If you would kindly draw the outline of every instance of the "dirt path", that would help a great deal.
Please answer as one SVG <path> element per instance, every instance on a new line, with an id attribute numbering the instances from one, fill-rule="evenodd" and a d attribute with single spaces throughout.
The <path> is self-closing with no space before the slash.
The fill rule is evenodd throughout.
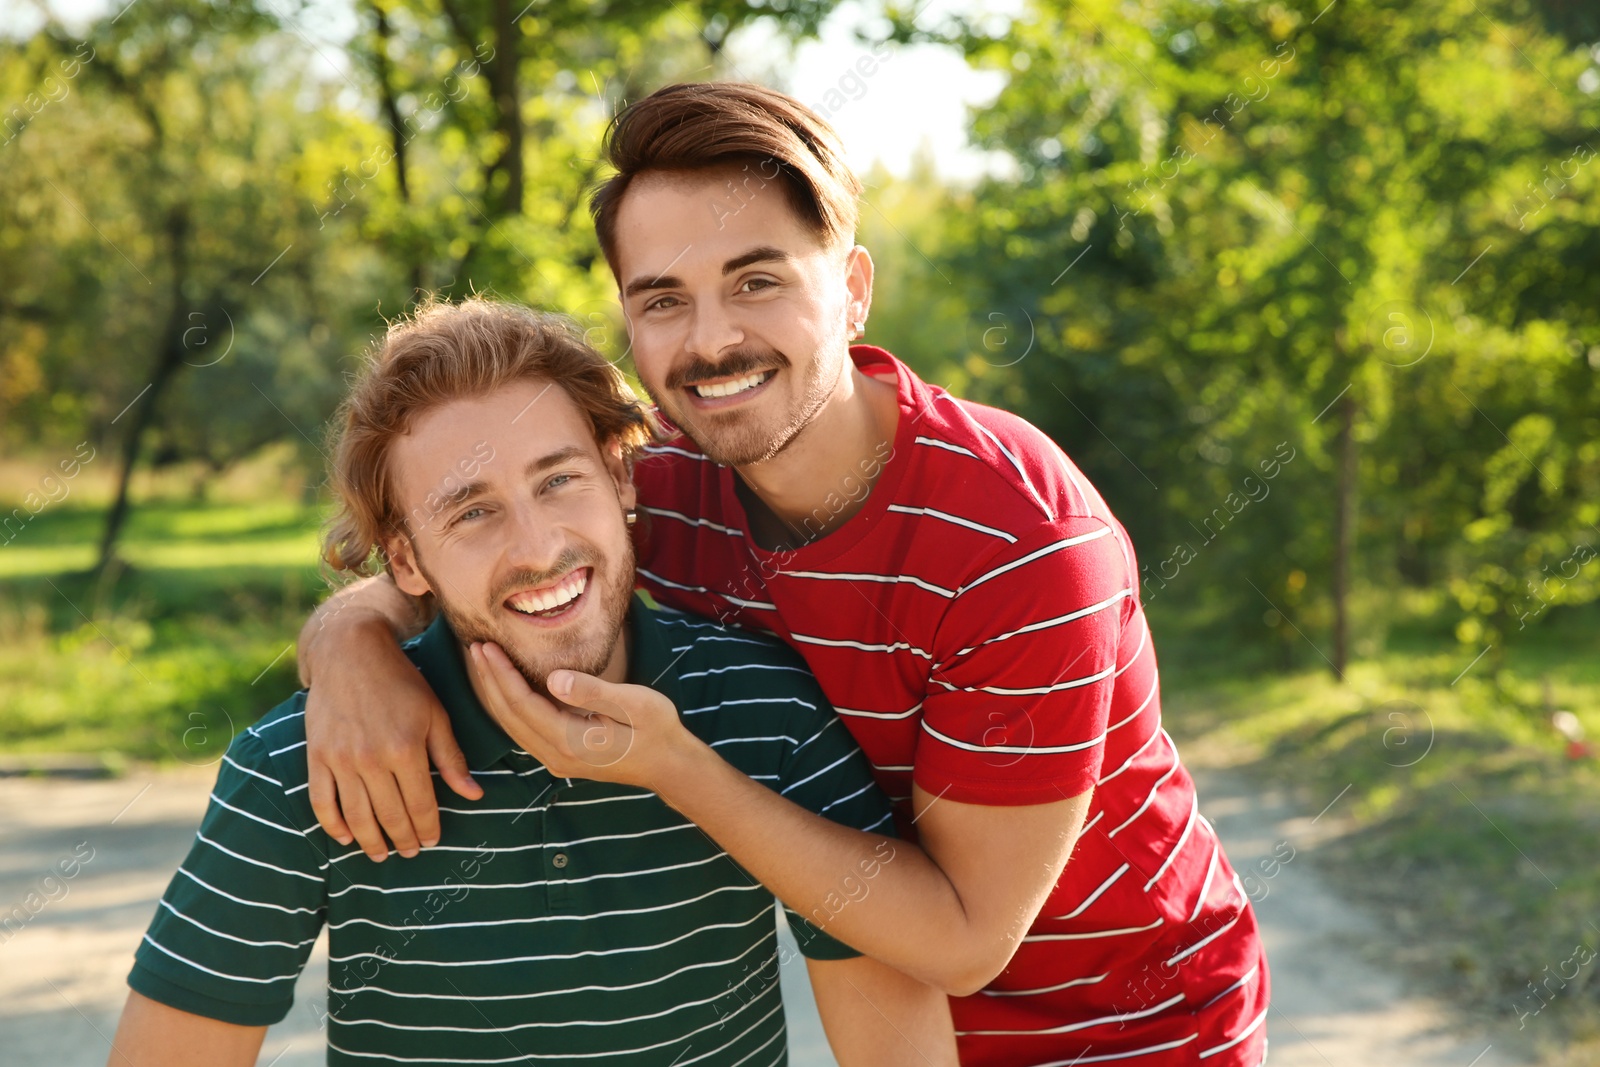
<path id="1" fill-rule="evenodd" d="M 102 1067 L 126 991 L 124 980 L 135 947 L 170 876 L 187 851 L 206 801 L 214 771 L 203 769 L 94 781 L 0 779 L 0 1066 L 48 1064 L 57 1067 Z M 1337 801 L 1325 816 L 1298 810 L 1281 795 L 1254 793 L 1240 777 L 1216 770 L 1199 772 L 1202 808 L 1217 826 L 1240 873 L 1255 871 L 1254 889 L 1272 963 L 1275 1001 L 1269 1021 L 1272 1067 L 1528 1067 L 1533 1061 L 1513 1052 L 1514 1035 L 1472 1031 L 1429 999 L 1407 994 L 1402 980 L 1381 968 L 1382 942 L 1376 926 L 1326 889 L 1308 857 L 1338 826 Z M 309 1067 L 324 1062 L 319 1013 L 326 977 L 326 946 L 319 942 L 289 1018 L 271 1029 L 260 1063 L 274 1067 Z M 813 1008 L 790 999 L 792 1063 L 797 1067 L 831 1065 Z M 60 860 L 86 857 L 72 879 L 45 880 Z M 784 975 L 786 995 L 806 992 L 803 970 Z M 1264 879 L 1258 861 L 1286 856 L 1292 846 L 1295 856 Z"/>
<path id="2" fill-rule="evenodd" d="M 1470 1024 L 1429 997 L 1408 991 L 1405 979 L 1383 965 L 1389 953 L 1377 922 L 1330 891 L 1311 860 L 1320 845 L 1343 831 L 1339 798 L 1330 797 L 1327 812 L 1304 812 L 1280 791 L 1262 791 L 1234 772 L 1190 767 L 1196 778 L 1202 812 L 1213 822 L 1235 867 L 1253 899 L 1268 947 L 1273 993 L 1269 1021 L 1271 1067 L 1530 1067 L 1537 1062 L 1503 1019 L 1498 1032 Z"/>

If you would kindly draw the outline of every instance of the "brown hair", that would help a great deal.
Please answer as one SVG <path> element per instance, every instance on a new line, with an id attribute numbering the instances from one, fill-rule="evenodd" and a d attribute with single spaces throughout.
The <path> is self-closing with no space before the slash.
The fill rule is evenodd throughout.
<path id="1" fill-rule="evenodd" d="M 335 572 L 362 574 L 389 568 L 382 538 L 410 530 L 397 504 L 387 455 L 395 438 L 408 432 L 421 414 L 453 400 L 484 396 L 513 381 L 544 380 L 560 385 L 591 421 L 597 443 L 619 440 L 626 462 L 657 433 L 657 424 L 617 368 L 584 342 L 567 319 L 475 295 L 457 305 L 430 296 L 412 315 L 392 324 L 373 350 L 335 418 L 330 478 L 336 497 L 336 511 L 324 536 L 323 560 Z"/>
<path id="2" fill-rule="evenodd" d="M 630 105 L 615 117 L 606 133 L 604 151 L 616 173 L 596 189 L 590 204 L 601 249 L 616 274 L 615 220 L 622 198 L 634 177 L 648 171 L 692 171 L 731 164 L 754 164 L 762 179 L 780 178 L 795 211 L 827 246 L 853 240 L 859 217 L 860 182 L 847 165 L 841 139 L 826 120 L 791 97 L 756 84 L 732 82 L 671 84 Z"/>

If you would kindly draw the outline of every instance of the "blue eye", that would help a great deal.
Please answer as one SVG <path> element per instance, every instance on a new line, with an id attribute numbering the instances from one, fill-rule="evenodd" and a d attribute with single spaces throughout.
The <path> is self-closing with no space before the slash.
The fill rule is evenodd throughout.
<path id="1" fill-rule="evenodd" d="M 554 476 L 546 483 L 548 488 L 556 488 L 573 479 L 574 475 L 565 473 Z"/>

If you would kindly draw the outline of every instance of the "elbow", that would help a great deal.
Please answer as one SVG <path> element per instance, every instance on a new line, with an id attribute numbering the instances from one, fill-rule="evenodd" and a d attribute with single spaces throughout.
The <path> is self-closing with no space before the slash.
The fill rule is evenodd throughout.
<path id="1" fill-rule="evenodd" d="M 946 959 L 937 974 L 928 978 L 928 984 L 933 985 L 949 996 L 962 997 L 974 995 L 989 985 L 1007 966 L 1015 951 L 1016 944 L 1005 945 L 1003 953 L 994 946 L 984 946 L 975 952 Z"/>
<path id="2" fill-rule="evenodd" d="M 967 997 L 975 994 L 986 986 L 993 976 L 984 977 L 976 973 L 955 974 L 936 983 L 943 993 L 951 997 Z"/>

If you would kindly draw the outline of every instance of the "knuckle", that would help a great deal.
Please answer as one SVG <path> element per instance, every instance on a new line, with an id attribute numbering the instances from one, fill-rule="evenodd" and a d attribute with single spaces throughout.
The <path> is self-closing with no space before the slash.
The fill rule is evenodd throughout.
<path id="1" fill-rule="evenodd" d="M 374 813 L 378 821 L 386 827 L 409 823 L 409 819 L 404 806 L 394 802 L 385 802 L 374 806 Z"/>
<path id="2" fill-rule="evenodd" d="M 397 765 L 408 761 L 411 757 L 414 750 L 413 746 L 405 740 L 397 739 L 385 743 L 375 749 L 376 759 L 386 765 Z"/>

